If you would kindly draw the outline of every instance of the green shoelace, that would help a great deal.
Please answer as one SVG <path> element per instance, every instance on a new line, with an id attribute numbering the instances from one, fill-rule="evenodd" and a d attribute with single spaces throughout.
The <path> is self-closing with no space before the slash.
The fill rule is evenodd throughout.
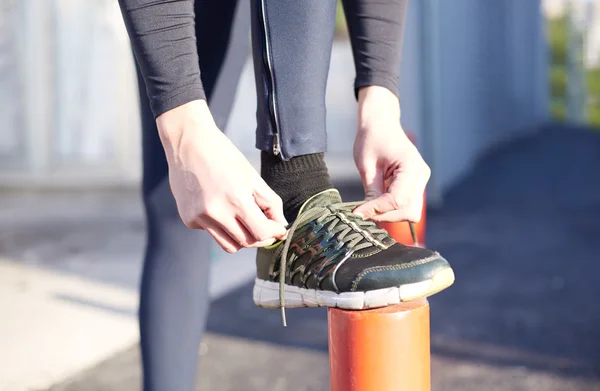
<path id="1" fill-rule="evenodd" d="M 345 243 L 351 251 L 356 251 L 375 245 L 384 249 L 388 247 L 381 242 L 388 237 L 387 231 L 378 228 L 374 222 L 362 218 L 361 216 L 351 213 L 351 211 L 364 202 L 349 202 L 336 204 L 323 207 L 314 207 L 300 214 L 288 231 L 288 235 L 284 242 L 284 246 L 280 256 L 279 279 L 279 295 L 283 326 L 287 326 L 285 311 L 285 299 L 284 294 L 286 270 L 288 262 L 288 253 L 296 228 L 307 222 L 316 219 L 316 224 L 327 227 L 328 234 L 332 236 L 338 234 L 337 239 L 340 249 Z"/>

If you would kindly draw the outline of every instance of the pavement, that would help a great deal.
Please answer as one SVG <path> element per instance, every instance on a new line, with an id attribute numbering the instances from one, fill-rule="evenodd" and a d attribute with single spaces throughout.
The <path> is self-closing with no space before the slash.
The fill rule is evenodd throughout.
<path id="1" fill-rule="evenodd" d="M 551 127 L 532 136 L 503 146 L 483 156 L 471 173 L 449 191 L 441 208 L 428 211 L 426 243 L 450 259 L 458 279 L 453 287 L 431 298 L 432 386 L 433 391 L 517 390 L 600 391 L 600 269 L 597 255 L 600 251 L 600 133 L 579 129 Z M 0 193 L 0 390 L 97 391 L 137 390 L 141 385 L 136 329 L 135 306 L 143 237 L 143 220 L 136 190 L 107 193 Z M 288 328 L 281 328 L 279 312 L 256 308 L 251 301 L 252 253 L 244 252 L 232 257 L 221 256 L 214 264 L 213 300 L 206 337 L 202 345 L 197 390 L 328 391 L 327 323 L 325 309 L 288 310 Z M 346 178 L 336 181 L 346 200 L 361 199 L 361 186 Z M 226 272 L 239 271 L 230 281 Z"/>

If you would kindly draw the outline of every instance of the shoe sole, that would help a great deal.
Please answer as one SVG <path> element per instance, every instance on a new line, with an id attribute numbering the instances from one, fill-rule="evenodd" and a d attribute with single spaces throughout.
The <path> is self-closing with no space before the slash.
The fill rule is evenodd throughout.
<path id="1" fill-rule="evenodd" d="M 379 289 L 365 292 L 345 292 L 339 293 L 328 291 L 306 289 L 285 284 L 285 308 L 321 307 L 333 307 L 356 310 L 383 307 L 430 296 L 447 288 L 453 284 L 455 277 L 452 269 L 448 268 L 438 272 L 429 280 L 388 288 Z M 256 278 L 253 293 L 253 299 L 257 306 L 271 309 L 280 308 L 279 295 L 279 283 Z"/>

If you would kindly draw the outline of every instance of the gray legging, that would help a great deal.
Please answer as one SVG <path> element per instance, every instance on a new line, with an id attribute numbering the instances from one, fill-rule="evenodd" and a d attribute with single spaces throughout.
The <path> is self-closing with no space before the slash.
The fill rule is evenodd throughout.
<path id="1" fill-rule="evenodd" d="M 212 112 L 219 127 L 224 130 L 230 112 L 240 73 L 248 55 L 248 34 L 252 24 L 252 41 L 257 89 L 257 148 L 267 151 L 277 150 L 284 158 L 311 153 L 324 152 L 326 148 L 325 117 L 325 91 L 334 31 L 336 0 L 253 0 L 249 3 L 235 0 L 195 0 L 197 45 L 203 86 Z M 146 211 L 148 231 L 141 290 L 141 302 L 139 311 L 145 391 L 193 391 L 199 345 L 205 325 L 209 306 L 208 283 L 210 262 L 207 243 L 211 239 L 205 232 L 188 230 L 180 220 L 168 181 L 168 168 L 142 77 L 138 71 L 143 134 L 143 197 Z M 385 86 L 395 91 L 399 66 L 402 25 L 406 5 L 404 0 L 382 0 L 374 7 L 363 0 L 346 0 L 345 5 L 348 16 L 357 72 L 356 87 L 374 84 Z"/>

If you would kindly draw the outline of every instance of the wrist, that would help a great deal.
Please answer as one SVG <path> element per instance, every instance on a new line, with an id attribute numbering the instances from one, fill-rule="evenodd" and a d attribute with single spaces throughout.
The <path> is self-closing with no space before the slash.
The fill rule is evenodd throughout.
<path id="1" fill-rule="evenodd" d="M 383 121 L 400 121 L 400 105 L 398 97 L 391 91 L 385 87 L 377 86 L 362 87 L 358 92 L 358 126 L 359 130 L 371 128 L 373 124 L 380 123 Z"/>
<path id="2" fill-rule="evenodd" d="M 156 122 L 159 133 L 161 137 L 176 138 L 184 131 L 188 129 L 196 129 L 200 127 L 214 126 L 214 121 L 207 104 L 205 100 L 194 100 L 172 109 L 160 115 L 156 118 Z"/>
<path id="3" fill-rule="evenodd" d="M 194 139 L 218 130 L 205 100 L 195 100 L 172 109 L 162 114 L 156 118 L 157 127 L 162 144 L 169 162 L 176 160 L 182 149 L 191 143 Z"/>
<path id="4" fill-rule="evenodd" d="M 372 100 L 384 100 L 392 102 L 398 102 L 398 97 L 389 89 L 385 87 L 377 85 L 371 85 L 362 87 L 358 91 L 358 101 L 360 106 L 361 102 Z"/>

